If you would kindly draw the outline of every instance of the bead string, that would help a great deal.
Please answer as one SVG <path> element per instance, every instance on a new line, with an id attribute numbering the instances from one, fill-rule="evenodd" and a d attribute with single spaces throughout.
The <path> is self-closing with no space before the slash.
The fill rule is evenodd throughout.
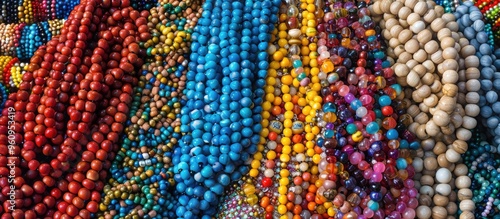
<path id="1" fill-rule="evenodd" d="M 139 86 L 133 89 L 135 94 L 126 128 L 121 151 L 119 151 L 111 167 L 110 173 L 112 177 L 104 188 L 103 204 L 100 208 L 100 218 L 120 218 L 127 217 L 136 218 L 148 216 L 152 218 L 173 218 L 175 210 L 168 206 L 173 202 L 170 192 L 175 186 L 173 176 L 171 159 L 172 149 L 180 137 L 180 120 L 179 116 L 182 94 L 185 84 L 189 50 L 191 34 L 201 12 L 199 2 L 173 1 L 164 1 L 150 10 L 151 15 L 148 20 L 149 32 L 154 38 L 139 43 L 147 50 L 146 62 L 142 68 L 142 74 L 139 79 Z"/>
<path id="2" fill-rule="evenodd" d="M 61 30 L 61 36 L 54 38 L 36 51 L 23 77 L 19 91 L 10 95 L 5 105 L 16 110 L 14 128 L 16 132 L 14 154 L 15 170 L 18 176 L 15 180 L 15 192 L 23 194 L 26 199 L 16 199 L 16 207 L 13 212 L 7 211 L 14 218 L 22 217 L 31 218 L 44 216 L 54 218 L 91 218 L 97 211 L 105 179 L 116 149 L 131 102 L 132 87 L 138 82 L 134 77 L 134 70 L 142 64 L 136 57 L 144 55 L 135 41 L 136 37 L 145 40 L 150 36 L 138 30 L 137 26 L 144 25 L 148 12 L 140 13 L 129 7 L 128 1 L 124 1 L 112 8 L 110 4 L 99 5 L 94 1 L 84 1 L 70 14 L 67 25 Z M 6 176 L 7 167 L 2 162 L 1 175 Z M 2 115 L 2 121 L 7 121 L 5 108 Z M 2 183 L 7 183 L 7 177 L 1 177 Z M 2 123 L 2 130 L 6 130 L 7 123 Z M 2 145 L 7 145 L 6 138 L 2 138 Z M 98 43 L 89 46 L 92 39 Z M 2 206 L 9 206 L 8 199 Z M 100 23 L 102 18 L 109 23 Z M 131 48 L 124 52 L 122 48 Z M 3 207 L 0 213 L 5 213 Z M 69 166 L 74 162 L 76 166 Z"/>
<path id="3" fill-rule="evenodd" d="M 455 21 L 453 14 L 444 13 L 444 8 L 437 6 L 431 1 L 423 2 L 408 0 L 386 4 L 382 1 L 375 2 L 373 8 L 374 14 L 391 13 L 397 18 L 384 17 L 383 27 L 392 27 L 384 31 L 384 36 L 389 42 L 391 49 L 390 54 L 397 63 L 393 67 L 400 83 L 405 86 L 411 86 L 417 90 L 406 90 L 407 96 L 411 95 L 414 102 L 407 110 L 413 119 L 408 129 L 420 139 L 423 151 L 417 151 L 419 157 L 415 159 L 416 179 L 416 186 L 420 191 L 419 201 L 420 205 L 416 213 L 417 217 L 421 218 L 438 217 L 438 215 L 448 215 L 453 216 L 458 213 L 461 218 L 469 218 L 474 210 L 470 197 L 459 195 L 471 191 L 464 187 L 458 187 L 459 191 L 455 192 L 456 184 L 449 182 L 466 175 L 466 171 L 455 171 L 461 164 L 460 155 L 466 152 L 468 146 L 466 142 L 471 136 L 470 130 L 476 126 L 475 118 L 479 113 L 479 107 L 476 105 L 479 99 L 477 81 L 479 74 L 478 66 L 479 60 L 475 55 L 476 51 L 458 30 L 459 26 Z M 417 34 L 416 38 L 412 38 L 413 34 Z M 456 205 L 455 200 L 461 204 Z"/>
<path id="4" fill-rule="evenodd" d="M 243 163 L 257 150 L 258 134 L 261 130 L 261 108 L 263 89 L 268 66 L 266 49 L 268 48 L 269 34 L 278 18 L 273 14 L 277 13 L 279 1 L 262 0 L 255 2 L 206 1 L 203 5 L 203 13 L 193 34 L 192 52 L 187 75 L 188 82 L 184 91 L 188 101 L 181 111 L 181 132 L 188 134 L 183 136 L 173 154 L 174 171 L 176 183 L 175 200 L 179 202 L 174 204 L 177 216 L 187 218 L 195 217 L 207 218 L 216 213 L 219 196 L 223 194 L 225 186 L 229 185 L 231 180 L 236 181 L 249 170 Z M 260 19 L 251 19 L 258 14 Z"/>

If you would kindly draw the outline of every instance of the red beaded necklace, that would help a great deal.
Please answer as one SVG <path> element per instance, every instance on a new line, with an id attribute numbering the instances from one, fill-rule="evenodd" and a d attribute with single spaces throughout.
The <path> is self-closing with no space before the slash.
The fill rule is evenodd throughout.
<path id="1" fill-rule="evenodd" d="M 5 175 L 9 173 L 4 145 L 8 144 L 7 129 L 9 122 L 7 109 L 12 106 L 15 110 L 15 145 L 12 155 L 16 164 L 15 175 L 19 177 L 15 184 L 15 191 L 22 194 L 21 198 L 15 200 L 17 210 L 9 212 L 15 218 L 22 215 L 26 218 L 37 218 L 42 216 L 56 218 L 90 218 L 91 213 L 97 212 L 107 172 L 118 148 L 119 137 L 123 131 L 132 99 L 133 86 L 137 85 L 137 80 L 134 76 L 135 70 L 142 65 L 144 53 L 136 42 L 139 39 L 150 39 L 150 34 L 138 30 L 145 30 L 147 12 L 140 13 L 129 6 L 129 1 L 105 1 L 101 4 L 88 0 L 75 7 L 61 31 L 61 36 L 53 39 L 39 49 L 32 58 L 18 92 L 10 95 L 0 121 L 0 174 Z M 9 186 L 5 177 L 0 179 L 0 184 Z M 1 208 L 0 215 L 5 212 Z M 6 200 L 3 205 L 9 205 Z M 26 180 L 19 176 L 25 176 Z"/>

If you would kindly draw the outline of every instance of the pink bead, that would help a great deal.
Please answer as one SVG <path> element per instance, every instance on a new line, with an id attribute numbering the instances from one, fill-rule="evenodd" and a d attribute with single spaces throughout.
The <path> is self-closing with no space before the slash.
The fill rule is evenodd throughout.
<path id="1" fill-rule="evenodd" d="M 418 193 L 417 189 L 413 188 L 412 188 L 408 191 L 408 195 L 412 198 L 416 197 L 418 194 Z"/>
<path id="2" fill-rule="evenodd" d="M 361 161 L 358 165 L 358 168 L 361 170 L 367 170 L 365 169 L 369 168 L 370 164 L 366 161 L 365 160 Z"/>
<path id="3" fill-rule="evenodd" d="M 272 169 L 275 167 L 275 162 L 272 160 L 267 160 L 265 165 L 266 165 L 267 168 Z"/>
<path id="4" fill-rule="evenodd" d="M 324 39 L 319 39 L 317 43 L 318 46 L 322 46 L 326 45 L 326 40 Z"/>
<path id="5" fill-rule="evenodd" d="M 345 85 L 342 85 L 339 89 L 338 93 L 343 97 L 347 95 L 349 92 L 349 87 Z"/>
<path id="6" fill-rule="evenodd" d="M 363 95 L 358 99 L 362 102 L 363 106 L 365 106 L 369 105 L 373 103 L 373 97 L 369 95 Z"/>
<path id="7" fill-rule="evenodd" d="M 411 219 L 415 218 L 415 211 L 413 209 L 409 208 L 407 208 L 403 215 L 403 218 L 406 219 Z"/>
<path id="8" fill-rule="evenodd" d="M 360 153 L 359 152 L 355 152 L 351 154 L 349 158 L 350 162 L 354 165 L 356 165 L 360 163 L 362 159 L 362 157 Z"/>
<path id="9" fill-rule="evenodd" d="M 415 184 L 413 180 L 409 179 L 408 179 L 404 181 L 404 184 L 406 188 L 413 188 Z"/>
<path id="10" fill-rule="evenodd" d="M 408 201 L 407 206 L 407 207 L 415 209 L 416 207 L 417 209 L 418 204 L 418 200 L 416 198 L 412 198 Z"/>
<path id="11" fill-rule="evenodd" d="M 374 172 L 376 172 L 381 173 L 385 171 L 385 167 L 384 163 L 380 162 L 378 162 L 373 166 Z"/>
<path id="12" fill-rule="evenodd" d="M 383 177 L 381 173 L 377 172 L 373 172 L 372 175 L 371 180 L 375 182 L 381 182 Z"/>
<path id="13" fill-rule="evenodd" d="M 373 170 L 369 169 L 365 170 L 363 174 L 365 179 L 370 179 L 373 173 Z"/>
<path id="14" fill-rule="evenodd" d="M 363 211 L 363 215 L 367 218 L 372 218 L 374 214 L 374 213 L 371 209 L 367 208 L 366 207 Z"/>
<path id="15" fill-rule="evenodd" d="M 361 121 L 362 121 L 362 124 L 366 125 L 373 121 L 371 117 L 367 115 L 363 117 Z"/>
<path id="16" fill-rule="evenodd" d="M 324 17 L 324 21 L 327 22 L 333 19 L 334 18 L 334 14 L 331 12 L 329 12 L 325 14 Z"/>
<path id="17" fill-rule="evenodd" d="M 302 86 L 306 86 L 310 83 L 310 79 L 309 78 L 305 78 L 301 81 L 300 82 L 301 87 Z"/>

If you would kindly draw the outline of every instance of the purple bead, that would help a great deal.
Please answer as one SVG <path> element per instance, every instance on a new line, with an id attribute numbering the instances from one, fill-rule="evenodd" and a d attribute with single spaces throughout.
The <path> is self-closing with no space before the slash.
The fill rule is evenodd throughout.
<path id="1" fill-rule="evenodd" d="M 326 128 L 326 129 L 333 130 L 334 128 L 334 124 L 332 123 L 327 123 Z"/>
<path id="2" fill-rule="evenodd" d="M 399 154 L 397 149 L 391 149 L 389 152 L 389 157 L 393 159 L 396 159 L 400 156 L 398 156 Z"/>
<path id="3" fill-rule="evenodd" d="M 392 213 L 391 211 L 391 215 L 390 213 L 387 218 L 392 219 L 401 219 L 401 214 L 395 211 L 393 211 Z M 401 213 L 403 213 L 402 211 Z"/>
<path id="4" fill-rule="evenodd" d="M 385 213 L 381 210 L 380 209 L 374 212 L 374 217 L 372 218 L 377 219 L 381 219 L 385 218 Z"/>
<path id="5" fill-rule="evenodd" d="M 404 212 L 406 209 L 407 208 L 406 204 L 402 202 L 398 202 L 396 206 L 397 211 L 400 213 L 404 213 Z"/>

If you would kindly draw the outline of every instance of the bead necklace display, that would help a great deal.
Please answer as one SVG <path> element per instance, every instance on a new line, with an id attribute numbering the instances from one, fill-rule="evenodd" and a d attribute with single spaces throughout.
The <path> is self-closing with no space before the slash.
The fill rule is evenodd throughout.
<path id="1" fill-rule="evenodd" d="M 180 137 L 180 120 L 179 116 L 183 91 L 185 84 L 189 50 L 192 30 L 201 14 L 200 2 L 165 1 L 150 10 L 151 15 L 148 19 L 148 26 L 153 28 L 148 31 L 154 38 L 140 43 L 147 52 L 138 85 L 134 90 L 135 94 L 126 128 L 121 150 L 117 155 L 110 169 L 112 177 L 104 188 L 103 204 L 101 208 L 103 218 L 143 217 L 148 216 L 152 218 L 173 218 L 174 209 L 170 206 L 171 200 L 170 194 L 175 185 L 171 168 L 172 149 Z"/>
<path id="2" fill-rule="evenodd" d="M 468 146 L 466 142 L 471 136 L 471 131 L 476 125 L 475 117 L 479 114 L 478 96 L 479 60 L 475 55 L 476 51 L 458 31 L 459 27 L 452 14 L 444 13 L 444 9 L 430 1 L 425 2 L 413 0 L 389 2 L 384 0 L 374 2 L 372 10 L 375 14 L 389 13 L 397 17 L 385 16 L 381 23 L 382 27 L 392 27 L 384 31 L 383 35 L 389 42 L 391 57 L 397 62 L 393 67 L 399 83 L 406 87 L 404 92 L 413 99 L 412 105 L 407 109 L 413 120 L 408 129 L 421 140 L 422 150 L 418 152 L 420 158 L 416 158 L 414 164 L 418 173 L 415 178 L 417 187 L 420 191 L 419 201 L 420 205 L 415 214 L 419 218 L 454 216 L 458 213 L 461 218 L 469 218 L 474 210 L 470 197 L 466 196 L 470 191 L 468 187 L 461 187 L 451 181 L 466 175 L 466 171 L 458 170 L 461 154 L 465 153 Z M 417 90 L 413 91 L 407 87 L 412 87 Z M 455 204 L 457 197 L 460 205 Z M 455 192 L 455 186 L 459 191 Z"/>
<path id="3" fill-rule="evenodd" d="M 218 199 L 232 180 L 237 180 L 249 170 L 243 163 L 257 150 L 261 128 L 261 104 L 268 66 L 266 49 L 274 23 L 277 22 L 278 1 L 263 0 L 254 2 L 224 1 L 209 1 L 203 3 L 203 13 L 194 31 L 186 87 L 184 91 L 187 101 L 181 112 L 181 132 L 186 133 L 175 148 L 172 157 L 174 176 L 176 183 L 174 210 L 177 217 L 188 218 L 208 218 L 216 214 Z M 258 19 L 252 18 L 258 15 Z"/>
<path id="4" fill-rule="evenodd" d="M 321 99 L 318 95 L 320 85 L 318 80 L 311 80 L 311 77 L 317 77 L 319 70 L 315 63 L 316 55 L 316 16 L 322 17 L 322 13 L 315 14 L 315 9 L 319 9 L 320 1 L 305 1 L 299 2 L 291 1 L 286 4 L 282 4 L 280 12 L 280 22 L 278 26 L 278 32 L 274 32 L 275 38 L 275 45 L 271 45 L 268 50 L 271 60 L 270 69 L 268 73 L 265 100 L 262 106 L 264 111 L 262 125 L 264 129 L 258 151 L 252 158 L 250 175 L 253 179 L 245 182 L 243 189 L 248 203 L 255 205 L 260 198 L 260 205 L 265 211 L 264 218 L 271 218 L 278 215 L 284 218 L 311 218 L 317 204 L 321 214 L 325 214 L 328 207 L 323 207 L 323 202 L 314 203 L 316 188 L 313 184 L 317 178 L 317 165 L 313 163 L 313 159 L 319 160 L 320 149 L 314 144 L 315 134 L 319 134 L 319 129 L 314 121 L 316 110 L 321 108 Z"/>
<path id="5" fill-rule="evenodd" d="M 383 50 L 385 47 L 375 22 L 370 19 L 370 14 L 365 2 L 327 3 L 329 10 L 325 10 L 325 19 L 318 29 L 321 29 L 318 51 L 319 55 L 318 62 L 321 66 L 320 80 L 328 86 L 322 89 L 322 95 L 326 102 L 321 115 L 324 121 L 319 124 L 324 127 L 322 137 L 318 140 L 325 149 L 326 155 L 319 164 L 320 178 L 333 174 L 338 175 L 337 180 L 332 180 L 338 185 L 335 190 L 326 183 L 317 190 L 325 190 L 323 195 L 332 201 L 338 210 L 335 218 L 382 218 L 386 217 L 407 218 L 414 218 L 418 202 L 416 198 L 417 193 L 412 179 L 414 174 L 411 151 L 419 148 L 412 134 L 406 131 L 403 103 L 395 98 L 402 93 L 400 86 L 396 83 L 394 74 Z M 337 119 L 329 119 L 333 113 L 337 114 Z M 336 68 L 328 68 L 329 64 Z"/>
<path id="6" fill-rule="evenodd" d="M 133 88 L 137 83 L 134 70 L 142 65 L 142 61 L 136 58 L 145 54 L 135 41 L 140 39 L 146 41 L 150 37 L 143 28 L 138 28 L 146 23 L 147 12 L 140 13 L 129 7 L 128 2 L 123 1 L 119 4 L 98 4 L 94 1 L 84 1 L 73 10 L 59 37 L 54 38 L 36 51 L 24 75 L 18 92 L 10 94 L 1 118 L 2 147 L 6 148 L 7 142 L 8 108 L 15 110 L 14 139 L 16 143 L 11 153 L 1 155 L 0 184 L 7 185 L 9 168 L 7 164 L 8 159 L 15 164 L 16 179 L 13 185 L 15 192 L 23 195 L 15 199 L 15 210 L 1 208 L 0 213 L 10 214 L 14 218 L 31 218 L 40 217 L 63 218 L 91 218 L 98 210 L 105 179 L 118 146 L 118 141 L 123 129 L 132 99 Z M 2 205 L 7 206 L 11 205 L 7 198 Z"/>

